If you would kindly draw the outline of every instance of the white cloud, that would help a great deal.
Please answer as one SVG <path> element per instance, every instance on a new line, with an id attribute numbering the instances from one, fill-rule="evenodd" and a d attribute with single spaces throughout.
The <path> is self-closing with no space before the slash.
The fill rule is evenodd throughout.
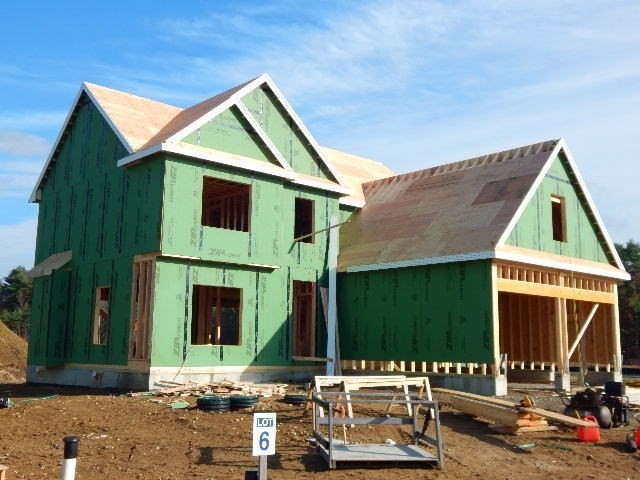
<path id="1" fill-rule="evenodd" d="M 39 155 L 43 156 L 49 153 L 51 146 L 47 140 L 39 136 L 34 135 L 14 130 L 0 130 L 0 153 L 6 153 L 11 155 L 26 156 L 34 156 Z"/>
<path id="2" fill-rule="evenodd" d="M 11 225 L 0 225 L 0 276 L 5 277 L 12 268 L 21 265 L 28 269 L 33 267 L 37 226 L 37 220 L 34 218 L 27 219 Z"/>
<path id="3" fill-rule="evenodd" d="M 57 111 L 45 112 L 36 112 L 22 112 L 6 113 L 0 114 L 0 128 L 5 129 L 30 129 L 44 127 L 55 127 L 60 128 L 68 112 Z"/>
<path id="4" fill-rule="evenodd" d="M 0 198 L 27 199 L 36 182 L 43 165 L 43 159 L 34 160 L 12 159 L 10 160 L 5 160 L 0 163 Z"/>

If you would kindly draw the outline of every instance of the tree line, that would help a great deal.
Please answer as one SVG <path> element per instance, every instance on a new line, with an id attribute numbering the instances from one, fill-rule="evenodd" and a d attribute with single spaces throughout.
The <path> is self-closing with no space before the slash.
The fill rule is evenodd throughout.
<path id="1" fill-rule="evenodd" d="M 22 266 L 18 266 L 10 271 L 8 275 L 0 280 L 0 319 L 16 333 L 26 340 L 28 339 L 31 311 L 32 289 L 32 280 L 28 277 L 26 269 Z"/>
<path id="2" fill-rule="evenodd" d="M 618 287 L 618 298 L 622 348 L 623 360 L 626 365 L 632 363 L 636 364 L 640 363 L 640 243 L 630 240 L 625 244 L 615 244 L 617 251 L 626 270 L 630 275 L 632 279 L 620 283 Z"/>
<path id="3" fill-rule="evenodd" d="M 640 243 L 630 240 L 625 244 L 614 244 L 625 268 L 630 275 L 632 279 L 619 283 L 618 294 L 622 350 L 625 363 L 640 363 Z M 0 281 L 0 318 L 15 332 L 23 338 L 28 339 L 31 312 L 32 282 L 23 266 L 19 266 L 11 270 L 9 274 Z"/>

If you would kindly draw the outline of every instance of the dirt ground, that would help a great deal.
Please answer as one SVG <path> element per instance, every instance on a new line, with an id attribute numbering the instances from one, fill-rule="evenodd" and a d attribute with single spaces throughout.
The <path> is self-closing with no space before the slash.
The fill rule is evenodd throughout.
<path id="1" fill-rule="evenodd" d="M 14 383 L 19 382 L 23 382 L 25 378 L 27 350 L 27 343 L 13 332 L 0 320 L 0 384 L 7 382 Z"/>
<path id="2" fill-rule="evenodd" d="M 59 478 L 63 452 L 63 436 L 80 435 L 76 479 L 244 479 L 245 469 L 258 467 L 258 458 L 251 455 L 252 412 L 208 413 L 196 409 L 172 410 L 169 406 L 171 398 L 123 396 L 115 392 L 28 385 L 21 383 L 2 383 L 0 387 L 0 396 L 9 396 L 15 403 L 14 407 L 0 409 L 0 464 L 8 465 L 7 480 Z M 303 415 L 303 407 L 288 405 L 280 397 L 262 398 L 256 409 L 277 413 L 277 453 L 268 459 L 268 476 L 272 479 L 351 479 L 396 480 L 424 478 L 461 480 L 467 478 L 494 479 L 640 479 L 640 452 L 628 453 L 624 445 L 625 434 L 634 431 L 636 425 L 601 431 L 601 441 L 596 444 L 577 442 L 574 429 L 560 425 L 558 431 L 526 434 L 518 436 L 493 433 L 486 424 L 467 416 L 456 414 L 443 404 L 441 416 L 445 456 L 444 469 L 438 470 L 430 467 L 389 465 L 374 468 L 364 465 L 348 465 L 329 471 L 324 461 L 307 441 L 312 435 L 311 417 Z M 409 434 L 398 426 L 359 426 L 347 431 L 348 441 L 384 442 L 389 438 L 398 443 L 405 442 Z M 529 391 L 547 408 L 562 409 L 562 402 L 549 391 L 537 389 Z M 526 443 L 544 443 L 571 448 L 566 450 L 539 445 L 523 452 L 512 447 Z M 513 393 L 514 398 L 528 391 L 526 386 Z M 392 411 L 394 415 L 403 415 L 403 409 L 399 406 Z M 190 405 L 195 405 L 195 397 L 183 397 Z"/>

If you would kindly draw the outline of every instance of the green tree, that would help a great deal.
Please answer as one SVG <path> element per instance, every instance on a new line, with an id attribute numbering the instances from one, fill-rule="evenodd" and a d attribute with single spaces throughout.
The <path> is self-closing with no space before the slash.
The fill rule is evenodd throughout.
<path id="1" fill-rule="evenodd" d="M 616 248 L 624 266 L 631 277 L 630 281 L 621 282 L 618 291 L 618 296 L 621 334 L 622 352 L 626 363 L 637 363 L 640 359 L 640 243 L 630 240 L 625 244 L 615 244 Z"/>
<path id="2" fill-rule="evenodd" d="M 31 312 L 32 282 L 23 266 L 18 266 L 10 271 L 8 275 L 0 281 L 0 314 L 4 322 L 19 335 L 26 338 L 28 334 Z"/>

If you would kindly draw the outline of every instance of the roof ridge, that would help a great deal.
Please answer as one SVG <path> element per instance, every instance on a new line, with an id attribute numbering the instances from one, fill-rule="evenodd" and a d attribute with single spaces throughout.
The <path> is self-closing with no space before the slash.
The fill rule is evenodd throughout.
<path id="1" fill-rule="evenodd" d="M 474 157 L 459 161 L 433 167 L 423 170 L 423 176 L 435 176 L 456 171 L 489 165 L 519 158 L 523 158 L 543 152 L 552 151 L 559 139 L 554 139 L 518 147 Z"/>
<path id="2" fill-rule="evenodd" d="M 151 102 L 178 109 L 183 110 L 185 109 L 179 106 L 146 97 L 132 93 L 127 92 L 106 86 L 85 81 L 82 81 L 83 85 L 86 86 L 90 91 L 94 87 L 96 87 L 118 93 L 118 94 L 130 97 L 134 97 L 147 102 Z"/>
<path id="3" fill-rule="evenodd" d="M 560 139 L 554 139 L 523 146 L 470 158 L 463 160 L 419 170 L 409 172 L 384 179 L 374 181 L 369 183 L 387 183 L 391 181 L 412 180 L 420 178 L 433 177 L 453 172 L 489 165 L 519 158 L 523 158 L 543 152 L 551 152 Z"/>
<path id="4" fill-rule="evenodd" d="M 207 114 L 217 106 L 233 96 L 233 95 L 244 87 L 262 76 L 262 75 L 237 85 L 195 104 L 183 109 L 175 115 L 154 135 L 150 138 L 142 145 L 141 150 L 149 148 L 158 143 L 161 143 L 169 139 L 190 124 L 196 119 Z"/>

